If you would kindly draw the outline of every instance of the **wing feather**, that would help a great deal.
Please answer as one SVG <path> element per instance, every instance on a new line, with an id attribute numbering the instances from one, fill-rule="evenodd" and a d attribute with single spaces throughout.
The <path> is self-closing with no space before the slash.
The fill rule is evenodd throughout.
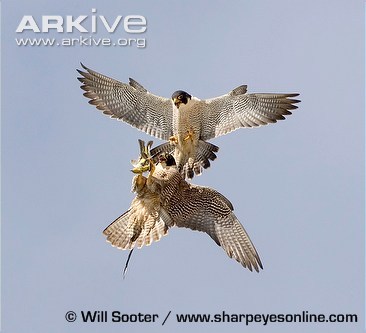
<path id="1" fill-rule="evenodd" d="M 105 114 L 111 117 L 125 122 L 136 128 L 160 139 L 167 141 L 172 134 L 172 121 L 173 114 L 172 110 L 173 106 L 171 100 L 151 94 L 140 84 L 131 78 L 128 84 L 123 83 L 96 72 L 81 64 L 85 71 L 77 70 L 81 76 L 77 79 L 84 84 L 80 87 L 85 91 L 84 96 L 90 99 L 89 103 L 95 106 Z"/>
<path id="2" fill-rule="evenodd" d="M 291 110 L 298 108 L 295 104 L 301 102 L 293 97 L 299 96 L 297 93 L 283 94 L 262 93 L 246 94 L 246 86 L 240 86 L 229 93 L 219 97 L 202 101 L 202 114 L 203 116 L 201 138 L 203 140 L 208 140 L 228 133 L 242 127 L 255 127 L 271 123 L 275 123 L 279 120 L 284 120 L 286 115 L 292 115 Z"/>
<path id="3" fill-rule="evenodd" d="M 232 205 L 228 199 L 218 192 L 209 188 L 191 185 L 182 195 L 180 202 L 173 207 L 170 207 L 169 212 L 174 223 L 178 227 L 183 227 L 207 233 L 216 243 L 224 249 L 228 256 L 234 259 L 250 270 L 254 269 L 258 272 L 263 267 L 258 254 L 254 246 L 244 228 L 234 214 Z"/>

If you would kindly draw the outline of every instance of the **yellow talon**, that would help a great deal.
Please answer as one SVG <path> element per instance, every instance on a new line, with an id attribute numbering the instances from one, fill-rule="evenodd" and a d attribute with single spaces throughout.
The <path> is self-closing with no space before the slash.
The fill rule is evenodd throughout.
<path id="1" fill-rule="evenodd" d="M 168 138 L 170 139 L 169 140 L 170 144 L 174 144 L 177 145 L 178 143 L 178 138 L 176 136 L 172 136 Z"/>
<path id="2" fill-rule="evenodd" d="M 194 132 L 191 130 L 187 132 L 187 135 L 184 139 L 184 141 L 190 140 L 189 139 L 193 141 Z"/>

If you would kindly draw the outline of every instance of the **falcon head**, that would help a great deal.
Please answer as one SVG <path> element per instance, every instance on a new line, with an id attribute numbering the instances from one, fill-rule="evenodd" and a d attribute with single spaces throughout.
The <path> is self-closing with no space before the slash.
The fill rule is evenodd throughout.
<path id="1" fill-rule="evenodd" d="M 179 109 L 180 106 L 183 102 L 183 104 L 187 104 L 191 98 L 192 96 L 187 93 L 187 92 L 180 90 L 178 90 L 172 94 L 172 99 L 175 106 Z"/>
<path id="2" fill-rule="evenodd" d="M 159 162 L 163 168 L 173 166 L 177 165 L 176 164 L 174 157 L 170 154 L 168 153 L 163 153 L 159 155 Z"/>

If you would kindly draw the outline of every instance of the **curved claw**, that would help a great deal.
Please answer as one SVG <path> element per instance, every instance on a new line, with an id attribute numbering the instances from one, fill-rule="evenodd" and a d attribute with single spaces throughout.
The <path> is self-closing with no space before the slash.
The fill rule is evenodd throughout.
<path id="1" fill-rule="evenodd" d="M 170 138 L 169 136 L 169 141 L 171 145 L 177 145 L 178 143 L 178 137 L 176 136 L 171 136 Z"/>
<path id="2" fill-rule="evenodd" d="M 184 141 L 191 140 L 193 141 L 194 133 L 192 130 L 188 130 L 190 131 L 187 131 L 187 136 L 183 139 Z"/>

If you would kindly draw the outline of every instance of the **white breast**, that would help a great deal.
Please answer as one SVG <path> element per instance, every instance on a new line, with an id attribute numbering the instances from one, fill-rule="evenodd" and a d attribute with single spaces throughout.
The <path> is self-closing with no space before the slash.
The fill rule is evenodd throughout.
<path id="1" fill-rule="evenodd" d="M 185 136 L 188 131 L 192 131 L 197 132 L 200 128 L 200 118 L 201 120 L 200 113 L 200 100 L 192 96 L 192 99 L 186 104 L 180 105 L 179 111 L 174 105 L 174 113 L 173 130 L 175 135 L 181 135 Z"/>

